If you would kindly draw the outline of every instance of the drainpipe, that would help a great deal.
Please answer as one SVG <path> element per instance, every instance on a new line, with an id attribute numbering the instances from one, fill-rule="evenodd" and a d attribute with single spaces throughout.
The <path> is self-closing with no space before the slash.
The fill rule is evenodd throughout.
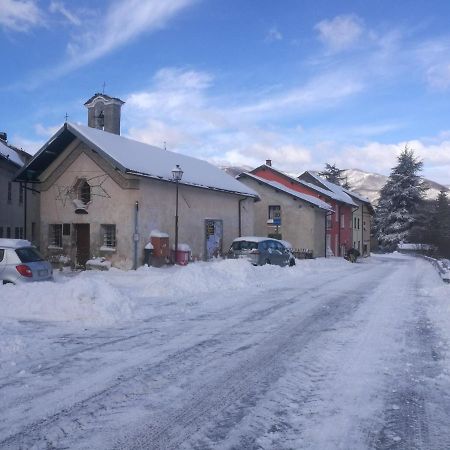
<path id="1" fill-rule="evenodd" d="M 364 203 L 362 203 L 361 208 L 361 255 L 365 254 L 364 253 L 364 223 L 363 218 L 364 218 L 363 214 L 364 210 Z"/>
<path id="2" fill-rule="evenodd" d="M 136 200 L 135 205 L 134 226 L 135 224 L 134 231 L 133 239 L 134 243 L 134 256 L 133 269 L 135 270 L 137 269 L 138 261 L 138 243 L 139 239 L 138 226 L 138 220 L 139 202 L 137 201 Z"/>
<path id="3" fill-rule="evenodd" d="M 358 209 L 359 211 L 359 206 L 356 206 L 354 210 L 352 207 L 352 231 L 355 224 L 354 223 L 354 219 L 353 215 Z M 352 244 L 353 242 L 353 230 L 352 232 Z M 356 242 L 355 243 L 356 245 Z"/>
<path id="4" fill-rule="evenodd" d="M 342 256 L 341 253 L 341 221 L 340 206 L 337 202 L 336 205 L 336 206 L 338 221 L 338 256 Z"/>
<path id="5" fill-rule="evenodd" d="M 27 185 L 25 181 L 24 186 L 23 188 L 22 183 L 20 183 L 20 187 L 21 191 L 23 189 L 24 209 L 24 238 L 26 241 L 27 237 Z"/>
<path id="6" fill-rule="evenodd" d="M 327 229 L 328 231 L 327 224 L 327 220 L 329 216 L 330 218 L 333 212 L 334 211 L 328 211 L 330 212 L 326 212 L 325 217 L 325 250 L 324 254 L 325 253 L 324 257 L 326 258 L 327 256 Z"/>
<path id="7" fill-rule="evenodd" d="M 238 204 L 238 226 L 239 224 L 238 232 L 238 236 L 241 237 L 242 235 L 242 227 L 241 220 L 242 222 L 241 205 L 241 201 L 242 203 L 245 199 L 244 197 L 243 199 L 239 199 Z"/>

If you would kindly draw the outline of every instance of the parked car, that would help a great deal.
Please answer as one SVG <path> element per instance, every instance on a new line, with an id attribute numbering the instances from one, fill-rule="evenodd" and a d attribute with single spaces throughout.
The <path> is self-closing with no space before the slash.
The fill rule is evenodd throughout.
<path id="1" fill-rule="evenodd" d="M 295 265 L 295 259 L 292 253 L 290 244 L 285 241 L 264 237 L 241 237 L 234 240 L 228 252 L 227 256 L 230 258 L 247 258 L 254 265 L 273 264 L 283 266 L 287 265 L 291 266 Z"/>
<path id="2" fill-rule="evenodd" d="M 51 264 L 43 258 L 35 247 L 27 240 L 11 239 L 0 239 L 0 280 L 3 284 L 10 283 L 16 284 L 37 281 L 48 281 L 53 279 L 53 270 Z"/>

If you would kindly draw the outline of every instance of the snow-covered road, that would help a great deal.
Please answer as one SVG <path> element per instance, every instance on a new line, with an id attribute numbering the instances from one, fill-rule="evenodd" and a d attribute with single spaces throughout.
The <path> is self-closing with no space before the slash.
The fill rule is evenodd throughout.
<path id="1" fill-rule="evenodd" d="M 17 307 L 21 295 L 26 306 L 31 299 L 15 287 L 0 287 L 1 322 L 0 343 L 0 449 L 348 449 L 450 449 L 450 308 L 450 286 L 444 285 L 429 262 L 396 255 L 373 257 L 353 265 L 339 259 L 304 261 L 293 268 L 253 267 L 240 260 L 130 273 L 86 274 L 39 288 L 48 301 L 47 308 Z M 76 308 L 89 308 L 84 292 L 93 289 L 104 290 L 120 304 L 98 309 L 101 298 L 92 297 L 91 321 Z M 52 302 L 59 291 L 59 303 L 71 295 L 78 302 L 61 310 Z M 39 314 L 55 318 L 44 322 Z M 93 320 L 94 315 L 110 321 Z M 68 323 L 63 318 L 77 318 Z"/>

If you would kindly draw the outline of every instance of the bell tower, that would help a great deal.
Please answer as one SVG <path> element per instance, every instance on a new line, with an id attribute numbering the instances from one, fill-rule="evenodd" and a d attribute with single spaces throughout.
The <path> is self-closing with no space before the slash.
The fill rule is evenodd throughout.
<path id="1" fill-rule="evenodd" d="M 115 134 L 120 135 L 120 126 L 121 108 L 124 102 L 118 98 L 111 97 L 102 93 L 96 93 L 84 104 L 88 110 L 88 126 L 94 128 L 100 129 Z"/>

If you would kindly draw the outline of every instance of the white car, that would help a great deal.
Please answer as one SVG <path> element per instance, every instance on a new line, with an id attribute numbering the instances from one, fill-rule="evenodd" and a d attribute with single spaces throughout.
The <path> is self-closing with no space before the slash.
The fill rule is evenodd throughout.
<path id="1" fill-rule="evenodd" d="M 35 247 L 28 240 L 12 239 L 6 239 L 0 238 L 0 283 L 6 284 L 9 283 L 15 284 L 36 281 L 49 281 L 53 279 L 53 270 L 51 264 L 43 258 Z"/>

